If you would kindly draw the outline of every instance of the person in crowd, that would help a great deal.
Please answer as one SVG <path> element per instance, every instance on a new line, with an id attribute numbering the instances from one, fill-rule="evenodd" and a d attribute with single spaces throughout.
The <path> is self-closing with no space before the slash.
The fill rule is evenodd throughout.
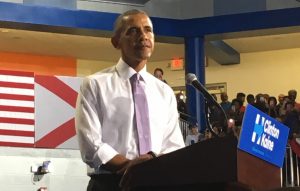
<path id="1" fill-rule="evenodd" d="M 255 107 L 261 111 L 265 113 L 269 112 L 268 111 L 267 107 L 266 106 L 265 98 L 264 98 L 263 94 L 260 93 L 256 95 L 256 98 L 254 106 Z"/>
<path id="2" fill-rule="evenodd" d="M 226 113 L 230 110 L 231 104 L 232 103 L 228 101 L 228 96 L 226 92 L 222 92 L 220 96 L 221 98 L 221 102 L 220 104 L 223 109 Z"/>
<path id="3" fill-rule="evenodd" d="M 291 139 L 295 137 L 297 135 L 299 135 L 300 131 L 300 126 L 299 113 L 296 108 L 295 110 L 294 103 L 295 102 L 289 101 L 285 103 L 285 108 L 286 114 L 284 118 L 283 123 L 284 124 L 288 127 L 290 128 L 289 134 L 289 138 Z"/>
<path id="4" fill-rule="evenodd" d="M 293 108 L 294 106 L 294 105 L 290 100 L 288 96 L 284 96 L 283 98 L 283 102 L 282 107 L 280 107 L 279 112 L 278 116 L 279 115 L 278 119 L 281 123 L 282 122 L 285 120 L 287 114 L 287 110 L 290 110 L 290 104 Z"/>
<path id="5" fill-rule="evenodd" d="M 185 144 L 187 146 L 189 146 L 198 142 L 199 142 L 200 134 L 198 130 L 198 128 L 197 124 L 193 124 L 195 125 L 190 125 L 189 130 L 190 128 L 190 135 L 189 133 L 186 137 Z"/>
<path id="6" fill-rule="evenodd" d="M 268 100 L 268 115 L 276 119 L 278 116 L 277 109 L 276 111 L 277 100 L 274 96 L 270 96 Z"/>
<path id="7" fill-rule="evenodd" d="M 209 129 L 207 127 L 204 132 L 204 140 L 207 140 L 212 138 L 213 136 L 213 135 Z"/>
<path id="8" fill-rule="evenodd" d="M 266 107 L 268 104 L 268 102 L 270 95 L 265 93 L 264 95 L 263 93 L 263 98 L 264 96 Z"/>
<path id="9" fill-rule="evenodd" d="M 299 112 L 300 110 L 300 104 L 296 102 L 297 95 L 297 91 L 294 89 L 290 90 L 288 92 L 288 97 L 289 99 L 293 104 L 296 110 L 297 109 Z"/>
<path id="10" fill-rule="evenodd" d="M 155 68 L 154 72 L 154 76 L 167 84 L 167 81 L 164 79 L 163 78 L 164 73 L 162 69 L 160 68 Z"/>
<path id="11" fill-rule="evenodd" d="M 248 94 L 246 98 L 248 104 L 253 105 L 255 104 L 255 98 L 253 94 Z"/>
<path id="12" fill-rule="evenodd" d="M 294 104 L 297 96 L 297 91 L 293 89 L 291 90 L 289 90 L 288 93 L 288 97 L 290 101 Z"/>
<path id="13" fill-rule="evenodd" d="M 283 114 L 281 112 L 281 108 L 284 108 L 283 104 L 285 95 L 283 94 L 279 94 L 278 97 L 278 104 L 276 106 L 276 111 L 278 115 L 279 116 L 277 116 L 279 120 Z"/>
<path id="14" fill-rule="evenodd" d="M 231 108 L 228 113 L 228 117 L 229 119 L 233 119 L 234 121 L 234 123 L 236 127 L 240 127 L 242 124 L 244 114 L 245 113 L 241 111 L 242 102 L 238 99 L 233 99 L 232 102 Z"/>
<path id="15" fill-rule="evenodd" d="M 90 179 L 87 190 L 90 191 L 118 191 L 122 189 L 129 189 L 128 185 L 132 172 L 131 170 L 134 165 L 150 160 L 156 156 L 168 153 L 184 147 L 185 146 L 178 122 L 178 114 L 176 104 L 176 99 L 172 89 L 169 86 L 146 71 L 146 65 L 154 49 L 154 39 L 153 26 L 149 17 L 145 12 L 137 10 L 129 10 L 118 17 L 114 26 L 114 33 L 111 39 L 113 46 L 121 52 L 121 57 L 116 65 L 85 78 L 80 88 L 77 101 L 76 110 L 75 125 L 82 159 L 91 168 L 89 173 Z"/>
<path id="16" fill-rule="evenodd" d="M 227 131 L 227 135 L 235 136 L 238 140 L 240 133 L 240 129 L 239 127 L 235 125 L 235 120 L 233 119 L 229 119 L 227 122 L 227 128 L 228 126 Z"/>
<path id="17" fill-rule="evenodd" d="M 246 96 L 243 92 L 239 92 L 238 94 L 237 92 L 236 99 L 239 100 L 242 104 L 240 108 L 241 112 L 245 112 L 245 108 L 244 104 Z"/>
<path id="18" fill-rule="evenodd" d="M 180 119 L 182 119 L 186 121 L 190 120 L 188 119 L 187 110 L 186 104 L 184 100 L 184 95 L 182 91 L 180 91 L 180 92 L 176 94 L 177 106 L 177 111 L 178 109 Z"/>

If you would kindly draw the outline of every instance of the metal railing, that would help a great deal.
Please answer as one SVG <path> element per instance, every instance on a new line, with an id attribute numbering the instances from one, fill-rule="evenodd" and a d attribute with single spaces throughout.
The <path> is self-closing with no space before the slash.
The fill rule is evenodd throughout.
<path id="1" fill-rule="evenodd" d="M 185 142 L 186 137 L 189 133 L 189 129 L 190 123 L 189 122 L 182 119 L 179 119 L 179 124 L 183 137 Z"/>
<path id="2" fill-rule="evenodd" d="M 195 118 L 187 114 L 179 112 L 179 114 L 181 117 L 179 119 L 179 124 L 184 140 L 184 142 L 187 135 L 188 135 L 190 130 L 189 128 L 190 126 L 195 124 L 195 122 L 191 122 L 191 121 L 195 121 Z"/>
<path id="3" fill-rule="evenodd" d="M 299 160 L 298 156 L 294 153 L 289 145 L 286 148 L 286 150 L 283 167 L 282 170 L 282 178 L 283 182 L 282 183 L 282 187 L 291 187 L 300 186 L 299 183 L 300 182 L 299 175 Z"/>

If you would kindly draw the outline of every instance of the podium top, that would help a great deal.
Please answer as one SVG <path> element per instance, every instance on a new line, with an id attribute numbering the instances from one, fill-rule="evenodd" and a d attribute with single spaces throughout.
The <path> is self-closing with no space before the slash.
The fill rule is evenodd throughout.
<path id="1" fill-rule="evenodd" d="M 132 176 L 131 187 L 145 187 L 151 185 L 152 187 L 159 186 L 173 186 L 197 184 L 208 183 L 218 183 L 233 182 L 237 181 L 237 139 L 232 136 L 227 136 L 229 137 L 215 138 L 200 142 L 173 152 L 145 162 L 137 165 L 132 168 Z"/>

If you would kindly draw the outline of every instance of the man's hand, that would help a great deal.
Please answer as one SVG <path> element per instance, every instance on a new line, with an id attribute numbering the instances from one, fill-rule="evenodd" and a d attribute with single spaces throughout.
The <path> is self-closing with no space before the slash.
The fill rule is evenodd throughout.
<path id="1" fill-rule="evenodd" d="M 103 168 L 109 171 L 114 173 L 118 172 L 118 171 L 126 166 L 127 166 L 130 161 L 130 160 L 125 157 L 125 156 L 119 154 L 115 156 L 111 159 L 111 160 L 106 163 L 107 164 L 102 165 Z"/>
<path id="2" fill-rule="evenodd" d="M 121 187 L 123 191 L 127 191 L 130 190 L 129 185 L 129 184 L 131 181 L 132 176 L 131 169 L 133 166 L 149 160 L 153 158 L 153 156 L 149 154 L 144 154 L 137 158 L 129 161 L 124 167 L 117 171 L 117 174 L 123 174 L 122 178 L 120 182 L 120 187 Z"/>

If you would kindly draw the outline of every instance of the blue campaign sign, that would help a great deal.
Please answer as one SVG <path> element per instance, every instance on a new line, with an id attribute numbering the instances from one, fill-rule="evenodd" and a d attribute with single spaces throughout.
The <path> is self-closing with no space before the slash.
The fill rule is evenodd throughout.
<path id="1" fill-rule="evenodd" d="M 279 122 L 268 115 L 262 112 L 249 104 L 246 109 L 243 120 L 242 127 L 239 140 L 238 148 L 255 156 L 271 163 L 279 167 L 283 166 L 284 155 L 285 153 L 287 141 L 288 140 L 289 128 Z"/>

